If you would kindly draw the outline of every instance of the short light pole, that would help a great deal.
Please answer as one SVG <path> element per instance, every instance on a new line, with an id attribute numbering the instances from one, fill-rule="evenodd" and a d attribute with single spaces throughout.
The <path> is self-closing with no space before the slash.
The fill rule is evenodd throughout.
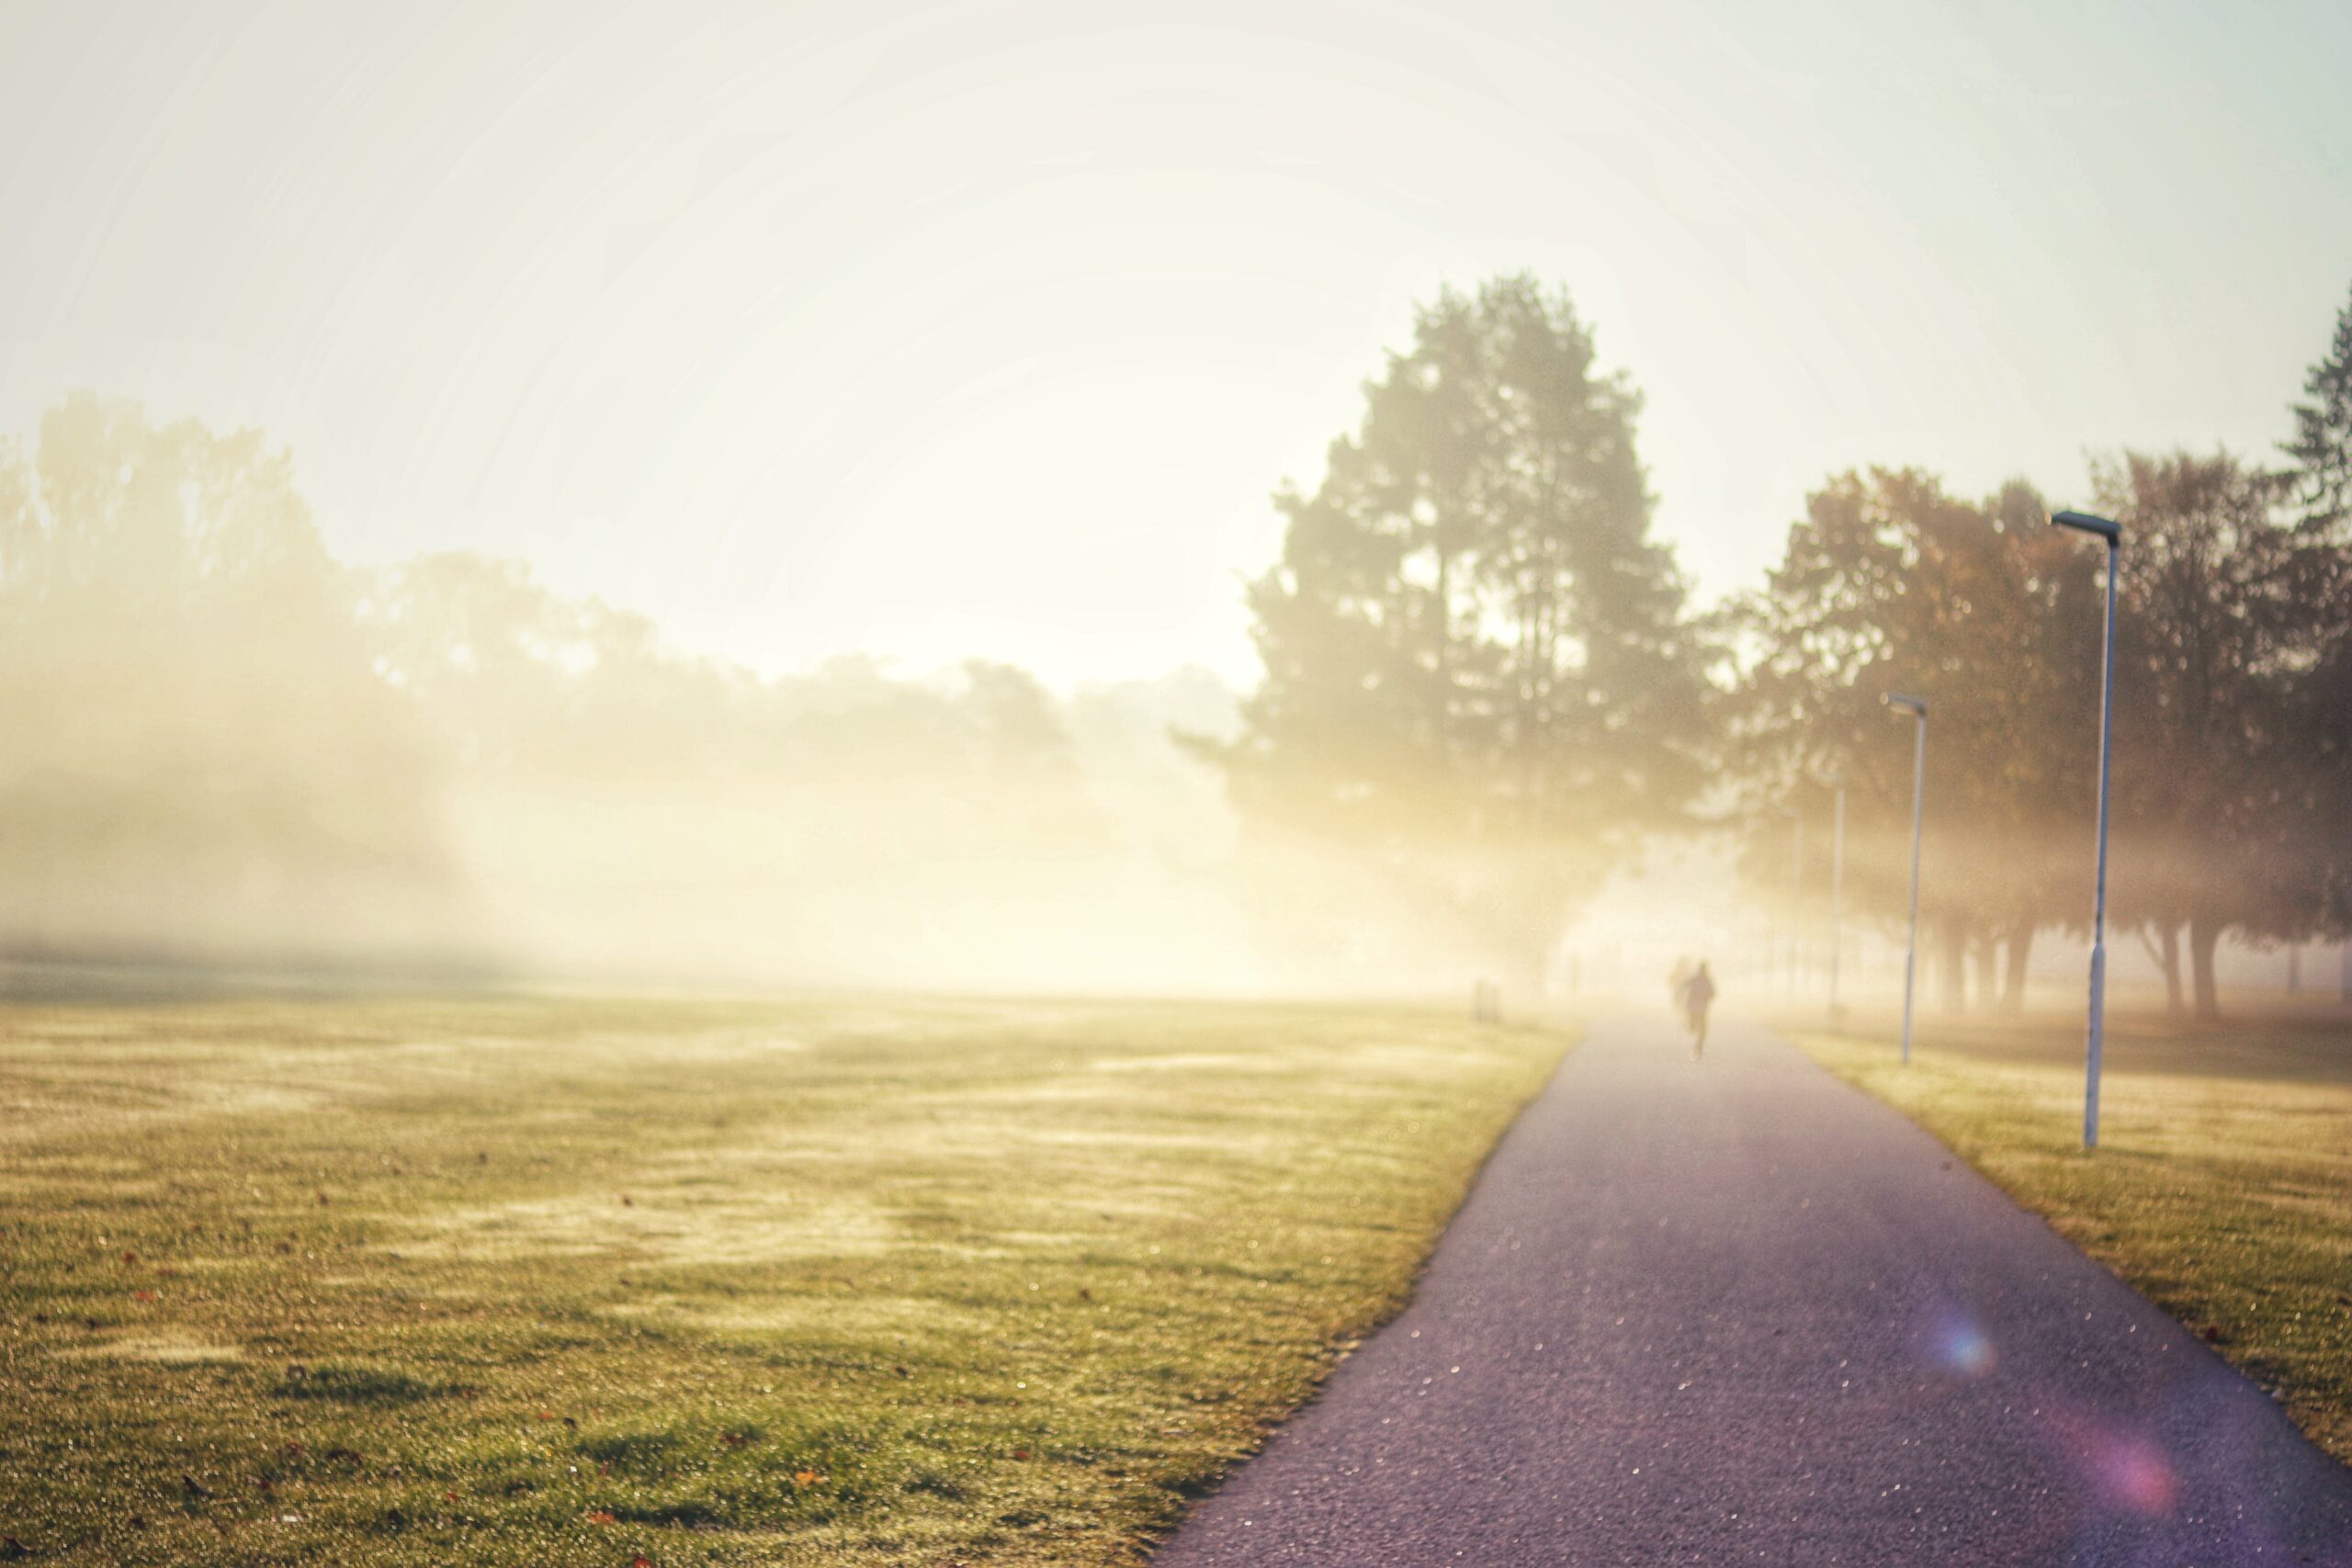
<path id="1" fill-rule="evenodd" d="M 2083 1147 L 2087 1151 L 2097 1148 L 2103 1042 L 2105 973 L 2104 924 L 2107 882 L 2114 673 L 2113 667 L 2116 596 L 2121 528 L 2114 520 L 2077 512 L 2063 511 L 2052 514 L 2051 524 L 2098 536 L 2107 546 L 2107 577 L 2104 616 L 2094 920 L 2090 962 Z"/>
<path id="2" fill-rule="evenodd" d="M 1924 750 L 1928 706 L 1923 698 L 1895 694 L 1884 694 L 1882 700 L 1889 708 L 1911 714 L 1915 718 L 1915 784 L 1909 897 L 1909 928 L 1905 969 L 1901 1060 L 1906 1066 L 1911 1060 L 1918 927 L 1918 897 L 1924 785 Z"/>
<path id="3" fill-rule="evenodd" d="M 1842 898 L 1842 874 L 1846 791 L 1842 775 L 1833 775 L 1831 781 L 1835 793 L 1833 818 L 1832 875 L 1827 986 L 1829 1012 L 1834 1027 L 1838 1022 L 1840 1006 L 1839 994 Z"/>
<path id="4" fill-rule="evenodd" d="M 1798 808 L 1783 807 L 1780 814 L 1793 824 L 1790 918 L 1790 941 L 1784 994 L 1793 995 L 1801 983 L 1799 974 L 1802 947 L 1802 892 L 1804 818 Z"/>

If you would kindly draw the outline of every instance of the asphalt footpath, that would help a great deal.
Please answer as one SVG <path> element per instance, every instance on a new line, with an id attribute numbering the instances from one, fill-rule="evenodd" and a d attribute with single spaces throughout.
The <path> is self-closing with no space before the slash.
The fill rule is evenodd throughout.
<path id="1" fill-rule="evenodd" d="M 1318 1398 L 1201 1506 L 1153 1561 L 1157 1568 L 1461 1568 L 1464 1565 L 1838 1564 L 2316 1565 L 2352 1568 L 2352 1473 L 2297 1435 L 2272 1402 L 2187 1332 L 1960 1163 L 1926 1134 L 1758 1030 L 1726 1027 L 1698 1063 L 1662 1015 L 1596 1027 L 1499 1144 L 1402 1314 L 1342 1364 Z"/>

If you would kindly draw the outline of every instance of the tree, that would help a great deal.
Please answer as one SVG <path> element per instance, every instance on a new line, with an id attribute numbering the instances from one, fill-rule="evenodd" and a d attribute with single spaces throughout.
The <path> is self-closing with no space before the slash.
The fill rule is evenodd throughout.
<path id="1" fill-rule="evenodd" d="M 220 435 L 189 420 L 157 427 L 137 403 L 75 394 L 44 415 L 33 456 L 0 450 L 0 708 L 13 739 L 1 802 L 11 940 L 40 949 L 190 950 L 311 944 L 330 918 L 345 939 L 366 931 L 377 942 L 425 942 L 447 910 L 449 857 L 431 796 L 439 763 L 426 738 L 374 673 L 351 618 L 352 580 L 328 558 L 292 480 L 291 460 L 251 431 Z"/>
<path id="2" fill-rule="evenodd" d="M 2308 934 L 2341 941 L 2352 938 L 2352 616 L 2340 612 L 2320 617 L 2318 647 L 2306 666 L 2290 668 L 2284 728 L 2297 739 L 2302 767 L 2293 793 L 2293 807 L 2305 829 L 2301 848 L 2321 884 L 2320 908 Z M 2301 552 L 2304 586 L 2298 590 L 2312 604 L 2330 606 L 2352 604 L 2352 548 L 2307 542 Z"/>
<path id="3" fill-rule="evenodd" d="M 1248 593 L 1266 679 L 1244 705 L 1240 738 L 1209 750 L 1226 766 L 1237 805 L 1257 822 L 1374 848 L 1389 869 L 1526 971 L 1538 973 L 1568 908 L 1627 855 L 1641 833 L 1679 823 L 1702 779 L 1705 646 L 1684 617 L 1685 586 L 1667 549 L 1650 537 L 1651 501 L 1634 441 L 1640 398 L 1624 378 L 1598 371 L 1592 338 L 1565 297 L 1516 276 L 1490 281 L 1471 297 L 1446 290 L 1417 316 L 1413 344 L 1368 385 L 1359 430 L 1332 443 L 1320 485 L 1276 496 L 1287 524 L 1282 558 Z"/>
<path id="4" fill-rule="evenodd" d="M 1812 495 L 1765 587 L 1735 606 L 1747 658 L 1728 705 L 1729 760 L 1748 819 L 1769 826 L 1751 837 L 1745 863 L 1750 878 L 1780 897 L 1788 879 L 1776 809 L 1792 806 L 1819 821 L 1831 776 L 1849 783 L 1849 889 L 1856 907 L 1893 921 L 1907 909 L 1912 773 L 1910 728 L 1890 722 L 1881 698 L 1891 690 L 1926 696 L 1932 709 L 1930 778 L 1923 851 L 1922 910 L 1950 1008 L 1963 1006 L 1972 957 L 1982 999 L 2018 1007 L 2036 931 L 2063 918 L 2071 866 L 2047 845 L 2050 802 L 2086 791 L 2092 760 L 2065 746 L 2066 721 L 2096 699 L 2096 667 L 2086 677 L 2080 649 L 2095 645 L 2097 614 L 2083 562 L 2050 536 L 2040 496 L 2015 482 L 1980 506 L 1949 495 L 1935 478 L 1911 469 L 1838 475 Z M 1820 847 L 1804 878 L 1815 888 L 1826 886 L 1826 835 L 1813 834 Z M 1983 853 L 1990 840 L 2012 846 L 2012 853 Z"/>
<path id="5" fill-rule="evenodd" d="M 2297 434 L 2281 447 L 2293 461 L 2292 485 L 2296 500 L 2314 525 L 2332 528 L 2352 513 L 2352 301 L 2338 315 L 2329 350 L 2307 375 L 2304 390 L 2309 400 L 2293 406 Z"/>
<path id="6" fill-rule="evenodd" d="M 2222 935 L 2233 930 L 2255 941 L 2307 938 L 2325 914 L 2325 863 L 2312 852 L 2323 827 L 2312 814 L 2321 738 L 2297 710 L 2296 694 L 2325 642 L 2332 606 L 2312 588 L 2327 555 L 2275 517 L 2289 482 L 2219 451 L 2211 455 L 2125 453 L 2094 465 L 2098 499 L 2126 528 L 2117 628 L 2115 904 L 2120 919 L 2149 928 L 2177 1002 L 2180 936 L 2186 931 L 2195 1010 L 2200 1018 L 2219 1015 L 2214 957 Z"/>
<path id="7" fill-rule="evenodd" d="M 2309 852 L 2324 868 L 2324 908 L 2314 934 L 2352 939 L 2352 615 L 2326 617 L 2319 629 L 2320 644 L 2308 667 L 2290 673 L 2290 724 L 2303 740 L 2310 767 L 2304 781 L 2301 808 L 2312 829 Z M 2352 302 L 2338 313 L 2329 349 L 2307 375 L 2304 389 L 2309 400 L 2293 406 L 2297 433 L 2282 448 L 2293 463 L 2288 482 L 2304 518 L 2305 586 L 2310 604 L 2341 606 L 2352 602 L 2352 551 L 2342 526 L 2352 512 Z"/>

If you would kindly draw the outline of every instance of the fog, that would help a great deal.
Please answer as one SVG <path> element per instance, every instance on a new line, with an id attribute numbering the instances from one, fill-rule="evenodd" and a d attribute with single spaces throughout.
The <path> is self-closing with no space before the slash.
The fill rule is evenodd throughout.
<path id="1" fill-rule="evenodd" d="M 0 947 L 10 959 L 620 984 L 876 986 L 977 990 L 1461 996 L 1476 978 L 1504 981 L 1517 1008 L 1603 994 L 1649 998 L 1678 959 L 1708 957 L 1738 1001 L 1826 994 L 1835 880 L 1841 996 L 1881 1000 L 1897 986 L 1909 867 L 1909 735 L 1854 689 L 1851 739 L 1807 780 L 1754 765 L 1690 785 L 1690 811 L 1655 814 L 1606 773 L 1513 826 L 1514 796 L 1481 784 L 1463 831 L 1464 766 L 1399 750 L 1351 757 L 1382 732 L 1343 691 L 1309 705 L 1306 729 L 1204 669 L 1057 691 L 1003 663 L 911 671 L 856 655 L 771 677 L 674 645 L 650 619 L 544 586 L 528 563 L 453 552 L 361 568 L 328 555 L 282 447 L 85 393 L 60 402 L 30 440 L 0 450 Z M 1968 710 L 1945 715 L 1969 755 L 1939 756 L 1923 863 L 1923 998 L 2020 1006 L 2027 987 L 2078 977 L 2089 879 L 2087 754 L 2062 728 L 2047 742 L 2058 784 L 2033 784 L 2018 754 L 1970 739 Z M 2186 863 L 2127 818 L 2116 885 L 2153 933 Z M 2005 826 L 1989 854 L 1979 793 L 2018 775 L 2051 810 Z M 2153 935 L 2113 944 L 2120 979 L 2152 980 L 2161 955 Z M 2240 946 L 2224 969 L 2275 987 L 2281 959 Z M 2124 768 L 2146 762 L 2158 795 L 2179 776 L 2124 732 Z M 1842 767 L 1849 788 L 1841 854 L 1825 777 Z M 1461 736 L 1487 701 L 1464 679 Z M 1526 763 L 1498 751 L 1494 779 L 1510 786 Z M 1988 670 L 1996 651 L 1973 629 L 1968 659 Z M 1668 764 L 1631 752 L 1637 783 Z M 1808 718 L 1804 745 L 1837 730 Z"/>
<path id="2" fill-rule="evenodd" d="M 1242 828 L 1218 773 L 1192 746 L 1234 733 L 1237 695 L 1204 671 L 1057 693 L 1002 664 L 908 672 L 854 657 L 774 679 L 672 647 L 650 621 L 539 585 L 526 563 L 449 553 L 363 570 L 328 557 L 284 453 L 257 433 L 221 435 L 193 421 L 157 425 L 135 404 L 81 395 L 54 409 L 31 442 L 1 449 L 0 710 L 8 741 L 0 777 L 0 940 L 16 959 L 141 961 L 628 981 L 1207 991 L 1453 989 L 1480 966 L 1476 949 L 1348 845 Z"/>
<path id="3" fill-rule="evenodd" d="M 1216 8 L 653 6 L 621 1 L 540 16 L 430 4 L 322 21 L 300 6 L 0 7 L 0 201 L 11 239 L 0 341 L 0 949 L 20 960 L 653 982 L 1248 992 L 1646 994 L 1678 958 L 1714 954 L 1734 998 L 1826 981 L 1832 777 L 1849 782 L 1841 981 L 1884 987 L 1907 906 L 1910 750 L 1881 694 L 1917 691 L 1935 711 L 1920 895 L 1924 988 L 1938 1005 L 2019 1005 L 2025 986 L 2079 976 L 2089 900 L 2099 563 L 2046 513 L 2087 504 L 2124 524 L 2115 735 L 2113 961 L 2213 1014 L 2221 969 L 2264 977 L 2352 925 L 2352 623 L 2351 309 L 2339 315 L 2352 205 L 2342 199 L 2341 6 L 2129 31 L 2052 11 L 1784 17 L 1707 0 L 1690 15 L 1519 6 Z M 2075 113 L 2087 61 L 2103 84 L 2095 136 Z"/>

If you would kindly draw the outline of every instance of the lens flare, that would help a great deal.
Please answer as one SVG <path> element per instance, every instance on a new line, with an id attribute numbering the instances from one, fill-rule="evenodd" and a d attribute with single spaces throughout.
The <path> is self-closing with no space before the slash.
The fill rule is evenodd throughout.
<path id="1" fill-rule="evenodd" d="M 1963 1378 L 1973 1380 L 1990 1374 L 1998 1365 L 1998 1354 L 1992 1341 L 1970 1313 L 1958 1309 L 1946 1309 L 1933 1317 L 1926 1337 L 1927 1358 L 1933 1365 Z"/>
<path id="2" fill-rule="evenodd" d="M 2099 1444 L 2094 1457 L 2094 1475 L 2109 1501 L 2146 1516 L 2171 1513 L 2179 1491 L 2177 1474 L 2164 1454 L 2151 1442 L 2134 1436 L 2110 1436 Z"/>
<path id="3" fill-rule="evenodd" d="M 2109 1513 L 2133 1514 L 2151 1518 L 2170 1516 L 2176 1509 L 2182 1488 L 2180 1474 L 2161 1442 L 2148 1432 L 2080 1411 L 2052 1409 L 2046 1418 L 2052 1436 L 2070 1452 L 2089 1500 Z"/>

